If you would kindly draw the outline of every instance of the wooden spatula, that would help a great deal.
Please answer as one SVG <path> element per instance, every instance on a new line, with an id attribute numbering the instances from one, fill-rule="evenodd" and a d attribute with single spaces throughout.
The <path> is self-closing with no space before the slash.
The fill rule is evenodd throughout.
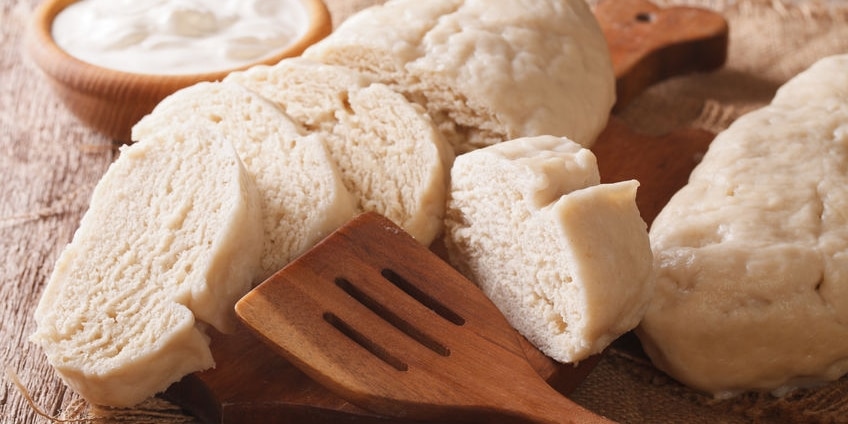
<path id="1" fill-rule="evenodd" d="M 373 213 L 363 213 L 242 298 L 235 307 L 238 315 L 260 338 L 312 378 L 353 403 L 388 416 L 408 419 L 485 422 L 594 423 L 609 422 L 563 397 L 543 381 L 526 360 L 517 333 L 480 289 L 386 218 Z"/>

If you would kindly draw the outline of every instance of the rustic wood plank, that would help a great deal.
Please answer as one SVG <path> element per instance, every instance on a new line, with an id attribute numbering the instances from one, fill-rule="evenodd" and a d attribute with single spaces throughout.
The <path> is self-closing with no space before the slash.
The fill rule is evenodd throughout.
<path id="1" fill-rule="evenodd" d="M 94 134 L 76 121 L 58 101 L 20 48 L 25 26 L 36 1 L 18 1 L 4 1 L 0 10 L 0 142 L 0 253 L 5 265 L 0 272 L 0 365 L 14 371 L 29 390 L 34 400 L 45 408 L 47 413 L 57 414 L 76 398 L 55 375 L 38 347 L 27 341 L 34 328 L 32 310 L 60 249 L 71 237 L 87 205 L 89 196 L 96 182 L 115 157 L 112 143 Z M 0 389 L 0 422 L 31 423 L 40 420 L 17 389 L 5 379 Z"/>

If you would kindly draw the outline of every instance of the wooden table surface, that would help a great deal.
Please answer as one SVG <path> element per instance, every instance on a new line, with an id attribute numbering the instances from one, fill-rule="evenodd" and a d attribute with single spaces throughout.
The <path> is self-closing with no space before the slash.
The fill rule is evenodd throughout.
<path id="1" fill-rule="evenodd" d="M 43 285 L 62 246 L 69 241 L 85 209 L 93 187 L 115 157 L 111 141 L 93 133 L 75 120 L 53 94 L 46 81 L 22 50 L 22 41 L 30 15 L 37 2 L 33 0 L 4 0 L 0 8 L 0 257 L 3 264 L 0 274 L 0 362 L 6 372 L 15 372 L 37 402 L 54 416 L 75 397 L 55 375 L 38 347 L 28 341 L 28 337 L 34 330 L 33 310 Z M 19 392 L 4 375 L 0 391 L 0 422 L 9 423 L 47 422 L 35 414 Z"/>
<path id="2" fill-rule="evenodd" d="M 33 309 L 60 250 L 70 239 L 87 207 L 90 194 L 100 177 L 116 157 L 116 150 L 112 141 L 89 130 L 70 115 L 54 94 L 46 81 L 22 49 L 22 42 L 30 15 L 38 0 L 0 0 L 0 257 L 3 263 L 0 273 L 0 363 L 6 373 L 14 373 L 29 392 L 33 401 L 51 415 L 58 415 L 78 402 L 78 397 L 64 386 L 47 363 L 41 350 L 27 340 L 34 330 Z M 0 387 L 0 423 L 32 423 L 49 421 L 35 412 L 5 374 Z M 341 9 L 358 8 L 364 0 L 332 0 Z M 179 422 L 181 414 L 166 412 L 162 415 Z"/>

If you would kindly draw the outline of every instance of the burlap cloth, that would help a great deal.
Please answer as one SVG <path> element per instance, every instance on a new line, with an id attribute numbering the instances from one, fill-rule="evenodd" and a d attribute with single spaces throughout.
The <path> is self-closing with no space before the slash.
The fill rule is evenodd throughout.
<path id="1" fill-rule="evenodd" d="M 25 340 L 34 328 L 30 313 L 61 246 L 69 240 L 84 210 L 94 185 L 116 155 L 111 141 L 89 131 L 68 114 L 21 49 L 22 34 L 36 0 L 3 0 L 0 12 L 0 181 L 0 256 L 6 263 L 0 272 L 0 364 L 17 373 L 33 400 L 49 414 L 69 419 L 86 417 L 97 422 L 189 422 L 193 419 L 166 403 L 154 400 L 135 411 L 92 410 L 57 379 L 40 352 Z M 726 67 L 714 73 L 676 78 L 653 87 L 619 114 L 632 127 L 648 133 L 661 133 L 690 125 L 719 132 L 741 114 L 769 102 L 776 88 L 817 59 L 830 54 L 848 52 L 848 5 L 841 0 L 827 2 L 751 0 L 660 0 L 658 4 L 689 4 L 721 11 L 731 24 L 730 55 Z M 767 394 L 751 394 L 722 402 L 686 389 L 654 369 L 638 352 L 616 346 L 608 354 L 571 398 L 589 408 L 623 423 L 769 423 L 848 422 L 848 378 L 815 390 L 799 390 L 779 399 Z M 44 422 L 7 378 L 0 388 L 0 421 L 19 423 Z M 337 23 L 357 9 L 380 1 L 373 0 L 327 0 Z"/>

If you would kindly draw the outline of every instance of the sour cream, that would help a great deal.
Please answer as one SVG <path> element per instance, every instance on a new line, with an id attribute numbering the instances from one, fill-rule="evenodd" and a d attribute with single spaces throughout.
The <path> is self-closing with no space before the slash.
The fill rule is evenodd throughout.
<path id="1" fill-rule="evenodd" d="M 310 16 L 303 1 L 296 0 L 81 0 L 68 6 L 57 15 L 52 25 L 52 35 L 58 46 L 79 59 L 103 67 L 135 73 L 160 74 L 181 74 L 223 71 L 247 65 L 275 54 L 299 39 L 308 29 Z"/>

